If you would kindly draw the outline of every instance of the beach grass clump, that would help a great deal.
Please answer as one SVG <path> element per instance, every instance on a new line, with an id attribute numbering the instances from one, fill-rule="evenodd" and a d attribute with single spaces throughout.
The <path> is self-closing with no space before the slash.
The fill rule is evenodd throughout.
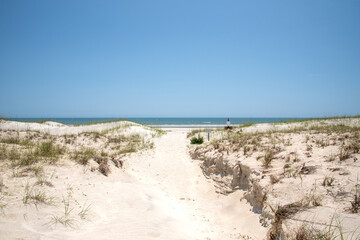
<path id="1" fill-rule="evenodd" d="M 10 161 L 14 162 L 20 159 L 21 157 L 21 152 L 19 148 L 14 147 L 8 152 L 7 157 L 8 157 Z"/>
<path id="2" fill-rule="evenodd" d="M 323 180 L 322 186 L 326 186 L 324 187 L 328 186 L 332 186 L 335 179 L 333 178 L 335 177 L 331 177 L 325 176 Z"/>
<path id="3" fill-rule="evenodd" d="M 346 147 L 343 144 L 340 148 L 339 157 L 340 161 L 343 161 L 349 158 L 351 155 L 350 149 Z"/>
<path id="4" fill-rule="evenodd" d="M 83 220 L 88 219 L 91 214 L 90 215 L 91 211 L 91 204 L 86 204 L 86 201 L 85 203 L 81 208 L 80 212 L 78 213 L 79 217 Z"/>
<path id="5" fill-rule="evenodd" d="M 127 138 L 123 135 L 120 135 L 116 136 L 108 137 L 108 143 L 121 143 L 127 141 Z"/>
<path id="6" fill-rule="evenodd" d="M 270 204 L 269 206 L 274 213 L 275 217 L 271 227 L 268 232 L 267 239 L 270 240 L 280 239 L 297 240 L 327 240 L 344 239 L 344 232 L 339 221 L 334 224 L 335 217 L 332 218 L 330 223 L 326 227 L 322 228 L 311 223 L 303 223 L 300 227 L 296 228 L 287 228 L 287 232 L 283 231 L 282 225 L 283 221 L 287 219 L 291 219 L 297 212 L 303 211 L 310 207 L 309 200 L 305 198 L 302 200 L 282 206 L 278 206 L 275 210 Z M 359 239 L 354 237 L 355 231 L 348 239 Z"/>
<path id="7" fill-rule="evenodd" d="M 309 224 L 302 224 L 301 226 L 296 229 L 295 229 L 290 233 L 287 234 L 290 235 L 287 239 L 292 240 L 329 240 L 333 239 L 331 236 L 330 232 L 328 231 L 321 230 Z"/>
<path id="8" fill-rule="evenodd" d="M 288 228 L 288 233 L 287 231 L 285 239 L 292 240 L 334 240 L 338 239 L 343 240 L 353 240 L 360 239 L 360 235 L 356 229 L 352 231 L 348 232 L 344 231 L 342 224 L 339 219 L 335 214 L 329 223 L 321 226 L 325 224 L 321 224 L 314 222 L 308 222 L 310 221 L 305 222 L 297 228 Z"/>
<path id="9" fill-rule="evenodd" d="M 89 133 L 92 137 L 95 142 L 97 142 L 97 141 L 102 135 L 102 133 L 95 131 L 93 132 L 89 132 Z"/>
<path id="10" fill-rule="evenodd" d="M 355 189 L 354 200 L 350 202 L 351 204 L 350 212 L 355 213 L 359 213 L 360 211 L 360 184 L 356 184 L 355 187 Z"/>
<path id="11" fill-rule="evenodd" d="M 191 144 L 202 144 L 204 140 L 203 141 L 203 137 L 192 137 L 190 141 L 191 141 Z"/>
<path id="12" fill-rule="evenodd" d="M 0 149 L 0 160 L 5 160 L 7 157 L 8 152 L 6 146 L 3 144 L 1 144 Z"/>
<path id="13" fill-rule="evenodd" d="M 157 137 L 159 137 L 167 133 L 166 132 L 166 131 L 163 130 L 158 128 L 152 128 L 153 131 L 155 131 Z"/>
<path id="14" fill-rule="evenodd" d="M 5 188 L 5 183 L 4 185 L 3 180 L 4 179 L 0 178 L 0 192 L 1 194 L 4 188 Z"/>
<path id="15" fill-rule="evenodd" d="M 13 137 L 15 136 L 10 136 L 12 137 L 0 138 L 0 142 L 2 143 L 9 144 L 20 144 L 20 138 L 17 136 Z"/>
<path id="16" fill-rule="evenodd" d="M 166 131 L 159 128 L 151 127 L 152 126 L 147 126 L 146 129 L 148 129 L 154 132 L 150 135 L 153 137 L 160 137 L 165 134 L 166 134 Z"/>
<path id="17" fill-rule="evenodd" d="M 281 206 L 280 205 L 275 208 L 270 205 L 268 205 L 274 214 L 274 220 L 272 223 L 272 225 L 268 231 L 267 238 L 269 240 L 274 240 L 287 239 L 286 234 L 283 229 L 282 224 L 284 220 L 294 215 L 298 212 L 303 210 L 308 206 L 306 202 L 304 201 L 299 201 L 292 203 Z"/>
<path id="18" fill-rule="evenodd" d="M 6 187 L 4 183 L 3 184 L 3 180 L 4 179 L 0 178 L 0 211 L 4 212 L 3 211 L 4 209 L 7 205 L 7 204 L 4 200 L 5 197 L 3 191 L 5 188 Z"/>
<path id="19" fill-rule="evenodd" d="M 122 155 L 125 154 L 137 152 L 137 151 L 147 149 L 151 149 L 154 147 L 154 143 L 151 141 L 146 139 L 138 134 L 133 134 L 131 135 L 126 137 L 122 136 L 122 145 L 119 145 L 118 148 L 119 149 L 118 154 Z"/>
<path id="20" fill-rule="evenodd" d="M 34 165 L 30 165 L 23 169 L 22 170 L 20 174 L 23 175 L 26 173 L 31 172 L 36 176 L 38 176 L 42 175 L 44 170 L 43 171 L 43 167 L 42 165 L 32 164 Z"/>
<path id="21" fill-rule="evenodd" d="M 74 208 L 70 206 L 70 199 L 69 195 L 67 199 L 66 200 L 64 196 L 62 202 L 64 205 L 64 214 L 61 216 L 57 216 L 53 215 L 50 223 L 56 225 L 59 223 L 66 227 L 74 227 L 75 223 L 75 218 L 71 216 L 71 214 L 74 209 Z"/>
<path id="22" fill-rule="evenodd" d="M 143 138 L 139 135 L 141 134 L 133 134 L 129 136 L 128 136 L 127 140 L 131 143 L 140 143 L 142 140 Z"/>
<path id="23" fill-rule="evenodd" d="M 33 204 L 36 206 L 41 203 L 44 204 L 50 205 L 54 204 L 54 199 L 51 197 L 47 196 L 45 192 L 39 189 L 29 185 L 29 183 L 27 183 L 25 187 L 24 192 L 23 201 L 24 205 Z"/>
<path id="24" fill-rule="evenodd" d="M 4 208 L 8 205 L 7 204 L 4 199 L 5 199 L 5 198 L 4 194 L 0 191 L 0 211 L 3 212 L 4 212 Z"/>
<path id="25" fill-rule="evenodd" d="M 0 143 L 12 145 L 30 146 L 33 145 L 33 144 L 29 138 L 25 138 L 21 139 L 19 136 L 19 132 L 16 136 L 12 136 L 4 137 L 0 138 Z"/>
<path id="26" fill-rule="evenodd" d="M 37 161 L 38 163 L 39 158 L 35 155 L 33 151 L 29 150 L 25 152 L 24 152 L 18 160 L 19 161 L 13 162 L 14 167 L 15 166 L 29 166 L 35 164 Z"/>
<path id="27" fill-rule="evenodd" d="M 48 180 L 43 177 L 40 177 L 34 184 L 34 186 L 39 186 L 37 185 L 43 186 L 54 187 L 54 185 Z"/>
<path id="28" fill-rule="evenodd" d="M 82 165 L 87 165 L 88 161 L 92 158 L 94 158 L 97 154 L 95 149 L 93 148 L 85 148 L 80 151 L 76 151 L 72 154 L 72 158 L 77 162 Z"/>
<path id="29" fill-rule="evenodd" d="M 127 143 L 126 146 L 125 146 L 119 150 L 118 154 L 123 155 L 121 154 L 133 153 L 137 151 L 137 148 L 135 143 Z"/>
<path id="30" fill-rule="evenodd" d="M 54 144 L 53 141 L 44 141 L 46 142 L 41 142 L 41 143 L 37 145 L 33 153 L 34 157 L 45 159 L 49 160 L 51 164 L 57 161 L 60 155 L 64 154 L 66 149 L 63 147 Z"/>
<path id="31" fill-rule="evenodd" d="M 265 168 L 269 168 L 271 164 L 271 163 L 275 157 L 276 152 L 271 148 L 267 148 L 262 158 L 262 161 L 263 165 Z"/>

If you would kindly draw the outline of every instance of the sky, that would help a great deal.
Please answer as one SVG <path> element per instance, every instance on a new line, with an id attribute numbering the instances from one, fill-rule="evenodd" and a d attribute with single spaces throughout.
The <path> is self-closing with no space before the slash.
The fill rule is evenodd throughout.
<path id="1" fill-rule="evenodd" d="M 226 0 L 222 1 L 204 0 L 134 0 L 120 1 L 64 0 L 60 1 L 38 0 L 0 0 L 0 116 L 5 117 L 320 117 L 354 115 L 360 114 L 360 0 L 306 0 L 296 1 L 282 0 Z"/>

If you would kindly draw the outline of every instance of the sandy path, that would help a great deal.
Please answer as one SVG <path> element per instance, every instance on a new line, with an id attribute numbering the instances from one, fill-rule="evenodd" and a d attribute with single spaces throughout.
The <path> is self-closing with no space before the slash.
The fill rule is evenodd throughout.
<path id="1" fill-rule="evenodd" d="M 171 198 L 174 202 L 163 202 L 164 206 L 167 205 L 171 208 L 175 208 L 174 203 L 178 204 L 177 208 L 189 218 L 185 221 L 192 224 L 190 226 L 196 226 L 196 232 L 192 239 L 238 239 L 240 235 L 248 235 L 256 239 L 262 239 L 265 235 L 266 231 L 259 223 L 259 215 L 255 214 L 250 211 L 251 207 L 245 202 L 239 200 L 242 196 L 242 192 L 238 191 L 227 196 L 221 194 L 217 194 L 212 180 L 206 179 L 199 166 L 199 162 L 193 161 L 188 154 L 187 144 L 189 140 L 186 137 L 188 129 L 173 129 L 161 138 L 155 140 L 155 152 L 152 154 L 144 154 L 136 156 L 129 160 L 129 165 L 126 171 L 137 178 L 142 182 L 152 188 L 157 187 L 167 196 Z"/>

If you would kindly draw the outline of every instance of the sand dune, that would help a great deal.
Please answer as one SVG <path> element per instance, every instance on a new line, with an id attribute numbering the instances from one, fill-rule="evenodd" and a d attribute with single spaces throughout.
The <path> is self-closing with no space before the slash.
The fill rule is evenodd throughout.
<path id="1" fill-rule="evenodd" d="M 313 228 L 306 230 L 308 234 L 331 224 L 337 229 L 343 224 L 342 231 L 347 238 L 358 239 L 360 201 L 354 201 L 357 185 L 356 178 L 359 172 L 359 118 L 322 121 L 314 121 L 280 124 L 258 124 L 235 129 L 230 137 L 223 129 L 214 129 L 211 134 L 211 141 L 207 141 L 207 133 L 202 130 L 179 128 L 165 128 L 166 132 L 127 122 L 121 122 L 80 126 L 68 126 L 56 123 L 22 123 L 6 121 L 0 121 L 0 239 L 264 239 L 275 235 L 289 239 L 296 239 L 290 235 L 306 223 Z M 189 135 L 204 136 L 206 141 L 201 145 L 191 145 Z M 332 235 L 331 239 L 337 239 L 340 235 Z"/>
<path id="2" fill-rule="evenodd" d="M 137 125 L 121 129 L 121 123 L 71 127 L 55 124 L 1 122 L 1 136 L 7 155 L 1 162 L 2 202 L 4 206 L 0 215 L 0 237 L 8 239 L 237 239 L 247 235 L 257 239 L 263 239 L 267 230 L 261 226 L 258 220 L 259 215 L 250 211 L 251 207 L 246 201 L 240 201 L 242 191 L 227 196 L 217 193 L 212 180 L 204 176 L 197 162 L 189 158 L 186 135 L 189 129 L 174 129 L 159 138 L 151 134 L 152 130 Z M 108 158 L 119 157 L 123 163 L 123 168 L 117 168 L 112 160 L 107 161 L 111 172 L 106 177 L 97 170 L 100 166 L 96 161 L 100 156 L 92 158 L 84 166 L 73 160 L 71 152 L 82 146 L 98 146 L 102 152 L 109 149 L 107 141 L 120 134 L 139 134 L 149 140 L 152 135 L 154 146 L 135 153 L 117 155 L 109 150 Z M 43 133 L 48 134 L 54 143 L 65 144 L 68 153 L 64 153 L 55 164 L 41 163 L 42 170 L 40 174 L 27 170 L 29 166 L 15 166 L 12 161 L 16 162 L 21 160 L 11 160 L 11 149 L 15 147 L 21 148 L 23 143 L 12 144 L 10 140 L 17 137 L 24 139 L 29 135 L 33 142 L 42 141 Z M 116 127 L 115 131 L 96 137 L 84 133 L 80 135 L 51 137 L 70 133 L 101 131 Z M 35 196 L 37 192 L 43 194 L 45 199 L 38 201 L 30 197 L 25 204 L 25 196 Z M 33 131 L 40 131 L 40 135 L 31 135 Z M 39 166 L 36 162 L 32 167 Z M 111 145 L 114 149 L 118 145 Z M 42 180 L 44 184 L 37 184 Z"/>

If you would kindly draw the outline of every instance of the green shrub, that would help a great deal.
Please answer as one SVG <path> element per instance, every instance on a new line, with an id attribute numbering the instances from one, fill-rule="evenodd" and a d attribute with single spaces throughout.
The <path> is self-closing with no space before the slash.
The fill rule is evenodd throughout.
<path id="1" fill-rule="evenodd" d="M 290 164 L 286 164 L 285 163 L 284 168 L 290 168 L 291 167 Z"/>
<path id="2" fill-rule="evenodd" d="M 203 142 L 203 137 L 197 137 L 199 138 L 194 137 L 192 138 L 191 139 L 191 144 L 202 144 Z"/>

